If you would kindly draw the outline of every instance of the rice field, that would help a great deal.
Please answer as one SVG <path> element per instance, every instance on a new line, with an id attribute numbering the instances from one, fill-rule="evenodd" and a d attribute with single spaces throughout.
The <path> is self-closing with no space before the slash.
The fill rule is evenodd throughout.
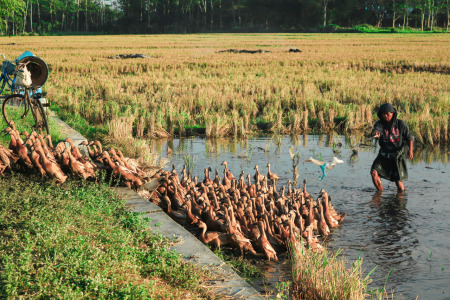
<path id="1" fill-rule="evenodd" d="M 82 117 L 90 124 L 111 131 L 117 123 L 129 122 L 133 129 L 129 134 L 136 138 L 163 137 L 176 134 L 181 136 L 201 132 L 209 137 L 228 136 L 243 136 L 263 131 L 284 134 L 327 131 L 350 132 L 368 129 L 377 118 L 376 111 L 380 103 L 391 102 L 398 108 L 400 117 L 408 123 L 418 142 L 428 145 L 446 143 L 450 137 L 449 128 L 450 101 L 449 96 L 450 55 L 448 34 L 197 34 L 191 35 L 68 36 L 0 38 L 1 51 L 11 60 L 27 49 L 43 59 L 50 65 L 50 76 L 45 88 L 49 93 L 48 99 L 62 110 Z M 150 58 L 108 59 L 119 54 L 146 54 Z M 228 49 L 247 50 L 262 50 L 261 53 L 233 53 Z M 288 52 L 297 48 L 302 52 Z"/>

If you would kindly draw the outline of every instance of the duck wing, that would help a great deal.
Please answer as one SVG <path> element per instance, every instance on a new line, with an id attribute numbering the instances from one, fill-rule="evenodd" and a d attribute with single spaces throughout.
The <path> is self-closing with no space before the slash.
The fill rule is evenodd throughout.
<path id="1" fill-rule="evenodd" d="M 306 162 L 311 162 L 319 166 L 321 166 L 325 163 L 320 161 L 316 159 L 315 159 L 312 157 L 311 157 L 306 160 L 303 161 Z"/>

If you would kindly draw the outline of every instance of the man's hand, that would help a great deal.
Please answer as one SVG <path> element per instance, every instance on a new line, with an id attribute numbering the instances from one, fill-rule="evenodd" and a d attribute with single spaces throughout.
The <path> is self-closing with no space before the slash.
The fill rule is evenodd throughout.
<path id="1" fill-rule="evenodd" d="M 375 133 L 373 137 L 375 138 L 379 138 L 380 136 L 380 132 L 378 131 L 376 132 Z"/>

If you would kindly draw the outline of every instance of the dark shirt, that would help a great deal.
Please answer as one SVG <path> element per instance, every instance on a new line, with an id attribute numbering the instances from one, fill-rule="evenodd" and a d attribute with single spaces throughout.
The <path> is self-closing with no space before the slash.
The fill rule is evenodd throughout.
<path id="1" fill-rule="evenodd" d="M 385 121 L 381 120 L 377 121 L 374 126 L 372 131 L 372 135 L 374 135 L 376 131 L 380 132 L 379 144 L 382 152 L 389 153 L 393 153 L 401 150 L 405 143 L 407 143 L 413 140 L 413 138 L 407 125 L 404 121 L 395 118 L 390 126 Z"/>

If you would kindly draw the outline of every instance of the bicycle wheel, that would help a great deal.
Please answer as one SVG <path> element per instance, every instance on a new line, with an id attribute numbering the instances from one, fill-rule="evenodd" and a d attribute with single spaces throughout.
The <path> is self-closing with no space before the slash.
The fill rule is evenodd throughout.
<path id="1" fill-rule="evenodd" d="M 41 102 L 42 101 L 36 100 L 35 103 L 32 104 L 37 106 L 35 111 L 36 117 L 35 121 L 38 132 L 43 133 L 42 131 L 45 130 L 47 135 L 48 134 L 50 133 L 47 118 L 44 109 Z"/>
<path id="2" fill-rule="evenodd" d="M 20 114 L 22 119 L 27 115 L 28 111 L 28 106 L 26 101 L 25 100 L 25 96 L 20 94 L 14 94 L 7 96 L 3 102 L 2 109 L 2 113 L 5 120 L 7 124 L 11 124 L 10 123 L 13 119 L 13 115 L 11 111 L 10 110 L 13 106 L 15 110 Z"/>

